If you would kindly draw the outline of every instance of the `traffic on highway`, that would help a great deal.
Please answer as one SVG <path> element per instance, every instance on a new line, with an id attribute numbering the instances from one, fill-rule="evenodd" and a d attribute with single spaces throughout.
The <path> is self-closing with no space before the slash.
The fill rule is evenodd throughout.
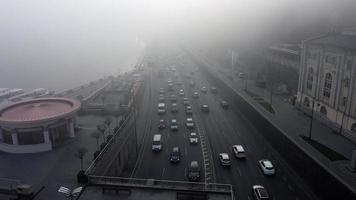
<path id="1" fill-rule="evenodd" d="M 141 144 L 142 149 L 140 159 L 137 161 L 131 177 L 138 178 L 211 183 L 223 183 L 232 185 L 236 197 L 243 199 L 314 199 L 313 195 L 305 184 L 298 177 L 278 153 L 263 139 L 261 134 L 254 127 L 253 122 L 247 120 L 244 115 L 238 112 L 238 105 L 230 102 L 224 94 L 220 92 L 218 87 L 210 83 L 197 65 L 186 56 L 179 54 L 171 56 L 170 62 L 158 60 L 144 70 L 148 89 L 145 93 L 146 100 L 140 108 L 146 122 L 143 128 Z"/>

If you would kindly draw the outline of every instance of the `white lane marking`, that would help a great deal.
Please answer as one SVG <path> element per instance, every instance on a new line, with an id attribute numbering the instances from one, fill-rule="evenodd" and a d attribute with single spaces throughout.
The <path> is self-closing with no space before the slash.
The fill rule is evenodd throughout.
<path id="1" fill-rule="evenodd" d="M 237 167 L 238 172 L 241 177 L 242 175 L 241 171 L 239 167 Z"/>
<path id="2" fill-rule="evenodd" d="M 165 172 L 165 168 L 163 168 L 162 175 L 163 178 Z"/>

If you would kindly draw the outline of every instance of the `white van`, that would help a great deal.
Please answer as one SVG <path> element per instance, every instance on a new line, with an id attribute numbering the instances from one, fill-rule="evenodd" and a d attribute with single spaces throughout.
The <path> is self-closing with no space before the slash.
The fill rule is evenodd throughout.
<path id="1" fill-rule="evenodd" d="M 162 150 L 162 146 L 161 135 L 159 134 L 155 134 L 153 137 L 152 147 L 152 151 L 160 151 Z"/>

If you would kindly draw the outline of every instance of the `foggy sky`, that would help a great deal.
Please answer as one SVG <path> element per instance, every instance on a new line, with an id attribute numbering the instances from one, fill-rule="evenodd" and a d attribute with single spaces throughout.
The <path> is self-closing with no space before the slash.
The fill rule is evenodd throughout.
<path id="1" fill-rule="evenodd" d="M 72 87 L 107 75 L 114 74 L 130 69 L 134 64 L 142 49 L 143 42 L 149 42 L 153 39 L 157 40 L 176 41 L 181 39 L 202 44 L 223 45 L 229 45 L 235 48 L 262 43 L 267 39 L 288 39 L 287 35 L 292 35 L 307 27 L 332 27 L 343 23 L 350 25 L 356 22 L 353 12 L 356 8 L 353 0 L 227 0 L 113 0 L 109 1 L 97 0 L 2 0 L 0 4 L 0 87 L 18 87 L 28 89 L 39 87 L 54 89 L 62 89 Z"/>

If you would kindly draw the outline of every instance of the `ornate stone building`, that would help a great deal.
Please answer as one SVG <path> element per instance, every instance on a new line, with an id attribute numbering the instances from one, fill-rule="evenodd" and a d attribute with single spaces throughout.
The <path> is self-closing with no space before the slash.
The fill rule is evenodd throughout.
<path id="1" fill-rule="evenodd" d="M 297 100 L 298 106 L 304 110 L 309 111 L 313 108 L 317 118 L 344 135 L 351 139 L 356 140 L 356 83 L 355 79 L 356 75 L 356 32 L 344 32 L 342 33 L 331 33 L 302 41 L 301 59 L 299 80 Z"/>

